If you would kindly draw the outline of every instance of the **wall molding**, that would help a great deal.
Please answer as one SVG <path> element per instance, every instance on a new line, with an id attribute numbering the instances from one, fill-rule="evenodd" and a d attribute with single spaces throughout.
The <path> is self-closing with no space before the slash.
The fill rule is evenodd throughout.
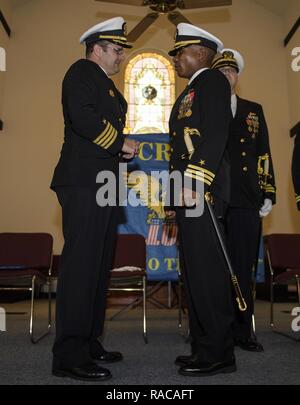
<path id="1" fill-rule="evenodd" d="M 298 17 L 298 18 L 294 25 L 286 37 L 284 41 L 284 46 L 286 47 L 296 32 L 300 25 L 300 17 Z"/>
<path id="2" fill-rule="evenodd" d="M 9 38 L 11 35 L 11 30 L 1 10 L 0 11 L 0 20 Z"/>
<path id="3" fill-rule="evenodd" d="M 0 20 L 2 24 L 4 29 L 6 32 L 9 38 L 11 35 L 11 30 L 1 10 L 0 11 Z M 3 122 L 0 118 L 0 131 L 4 130 L 3 129 Z"/>

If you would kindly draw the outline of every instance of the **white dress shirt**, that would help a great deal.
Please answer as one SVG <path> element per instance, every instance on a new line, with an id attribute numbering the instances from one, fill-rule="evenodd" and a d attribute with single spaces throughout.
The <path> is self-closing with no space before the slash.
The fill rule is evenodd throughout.
<path id="1" fill-rule="evenodd" d="M 189 86 L 193 80 L 200 74 L 204 71 L 208 69 L 207 67 L 205 68 L 199 69 L 199 70 L 194 73 L 194 74 L 190 79 L 188 83 Z"/>
<path id="2" fill-rule="evenodd" d="M 237 98 L 236 94 L 232 94 L 234 95 L 231 95 L 231 108 L 233 116 L 234 117 L 235 117 L 237 109 Z"/>

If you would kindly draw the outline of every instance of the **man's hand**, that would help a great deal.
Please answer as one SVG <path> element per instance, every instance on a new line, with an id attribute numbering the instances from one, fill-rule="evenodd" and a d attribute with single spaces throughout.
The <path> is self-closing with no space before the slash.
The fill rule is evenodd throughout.
<path id="1" fill-rule="evenodd" d="M 191 207 L 198 206 L 200 203 L 200 197 L 199 193 L 187 188 L 184 188 L 181 195 L 182 205 L 187 207 Z"/>
<path id="2" fill-rule="evenodd" d="M 264 203 L 262 207 L 260 209 L 259 214 L 261 218 L 264 217 L 265 217 L 271 212 L 272 208 L 272 201 L 269 199 L 264 199 Z"/>
<path id="3" fill-rule="evenodd" d="M 172 210 L 166 210 L 165 212 L 165 216 L 167 220 L 174 219 L 176 216 L 176 212 Z"/>
<path id="4" fill-rule="evenodd" d="M 139 149 L 140 143 L 134 140 L 126 138 L 123 145 L 122 150 L 123 154 L 123 158 L 128 159 L 128 160 L 131 159 L 139 153 Z"/>

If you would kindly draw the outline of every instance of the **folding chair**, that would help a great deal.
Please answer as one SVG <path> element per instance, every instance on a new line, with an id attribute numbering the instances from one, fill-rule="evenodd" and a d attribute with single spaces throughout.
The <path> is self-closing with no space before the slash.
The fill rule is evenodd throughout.
<path id="1" fill-rule="evenodd" d="M 53 243 L 53 239 L 51 235 L 46 233 L 0 233 L 0 290 L 5 291 L 31 291 L 31 302 L 30 317 L 29 332 L 32 343 L 36 343 L 50 333 L 51 327 L 51 264 Z M 34 310 L 36 287 L 46 283 L 48 286 L 48 327 L 46 332 L 38 337 L 34 337 Z"/>
<path id="2" fill-rule="evenodd" d="M 145 343 L 148 343 L 147 334 L 146 298 L 147 287 L 146 272 L 146 244 L 143 236 L 135 234 L 118 234 L 117 237 L 115 252 L 111 273 L 111 277 L 109 291 L 118 291 L 131 292 L 135 291 L 142 292 L 143 312 L 143 336 Z M 110 320 L 112 320 L 121 313 L 127 309 L 133 308 L 139 299 L 138 297 L 131 303 L 123 308 L 111 317 Z"/>
<path id="3" fill-rule="evenodd" d="M 274 316 L 274 288 L 278 285 L 286 285 L 295 284 L 297 289 L 297 294 L 299 306 L 300 306 L 300 234 L 273 234 L 265 237 L 268 261 L 270 272 L 270 324 L 273 331 L 287 337 L 300 342 L 300 339 L 294 337 L 289 334 L 280 331 L 275 327 Z"/>

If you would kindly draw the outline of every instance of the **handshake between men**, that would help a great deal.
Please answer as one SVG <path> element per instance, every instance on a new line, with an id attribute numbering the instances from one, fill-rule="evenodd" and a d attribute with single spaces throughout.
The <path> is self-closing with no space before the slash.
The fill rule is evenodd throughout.
<path id="1" fill-rule="evenodd" d="M 139 151 L 140 143 L 134 140 L 130 139 L 125 139 L 122 149 L 123 154 L 122 157 L 129 160 L 138 155 Z"/>

